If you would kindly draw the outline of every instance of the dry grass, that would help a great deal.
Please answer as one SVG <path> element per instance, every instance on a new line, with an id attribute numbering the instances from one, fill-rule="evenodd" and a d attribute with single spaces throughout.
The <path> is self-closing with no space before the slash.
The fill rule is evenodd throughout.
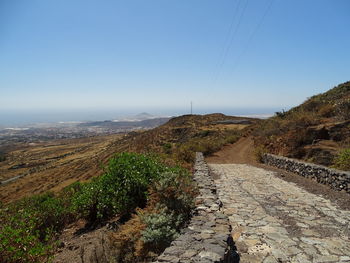
<path id="1" fill-rule="evenodd" d="M 136 213 L 132 218 L 120 227 L 117 232 L 113 233 L 111 236 L 112 240 L 117 252 L 116 259 L 117 262 L 134 263 L 136 258 L 140 259 L 144 258 L 146 263 L 146 259 L 157 255 L 150 253 L 150 256 L 141 238 L 141 231 L 145 229 L 145 224 L 141 220 L 140 216 Z M 142 262 L 141 260 L 137 262 Z M 138 211 L 141 212 L 141 210 Z"/>
<path id="2" fill-rule="evenodd" d="M 312 97 L 299 106 L 292 109 L 286 112 L 277 112 L 276 115 L 266 120 L 259 122 L 255 127 L 254 133 L 255 137 L 255 143 L 267 149 L 268 152 L 306 160 L 311 160 L 319 164 L 328 165 L 332 165 L 332 161 L 337 151 L 347 145 L 347 139 L 350 135 L 348 122 L 350 121 L 350 81 L 336 87 L 324 93 Z M 325 148 L 319 142 L 324 140 L 334 142 L 339 147 L 336 150 Z"/>
<path id="3" fill-rule="evenodd" d="M 76 181 L 85 181 L 102 173 L 101 164 L 106 162 L 115 152 L 115 143 L 122 138 L 122 135 L 111 135 L 109 136 L 99 136 L 82 139 L 60 140 L 32 145 L 23 145 L 23 149 L 10 152 L 7 156 L 6 161 L 0 163 L 0 170 L 1 180 L 7 179 L 22 174 L 28 174 L 28 175 L 16 181 L 6 185 L 1 186 L 0 201 L 7 202 L 17 200 L 23 197 L 44 192 L 49 190 L 54 191 L 58 191 L 70 184 Z M 22 166 L 21 168 L 15 169 L 10 169 L 10 167 Z"/>

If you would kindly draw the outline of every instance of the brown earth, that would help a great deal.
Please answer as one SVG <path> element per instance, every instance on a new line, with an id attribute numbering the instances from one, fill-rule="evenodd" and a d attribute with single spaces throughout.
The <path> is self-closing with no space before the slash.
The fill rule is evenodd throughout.
<path id="1" fill-rule="evenodd" d="M 254 155 L 254 145 L 252 137 L 243 137 L 234 144 L 225 146 L 219 151 L 211 156 L 206 158 L 207 163 L 220 164 L 227 164 L 231 163 L 238 164 L 248 164 L 268 170 L 275 172 L 277 176 L 288 182 L 292 182 L 303 188 L 309 192 L 315 194 L 320 195 L 330 200 L 339 206 L 340 208 L 350 210 L 350 195 L 346 193 L 333 190 L 328 186 L 320 184 L 312 180 L 298 175 L 293 173 L 287 172 L 284 170 L 262 164 L 257 162 Z"/>
<path id="2" fill-rule="evenodd" d="M 59 247 L 56 252 L 53 259 L 53 263 L 64 263 L 68 262 L 75 263 L 111 263 L 116 261 L 113 258 L 115 257 L 115 249 L 111 241 L 110 236 L 112 232 L 111 227 L 112 223 L 99 228 L 90 230 L 88 229 L 84 229 L 85 223 L 83 219 L 65 228 L 59 239 Z"/>
<path id="3" fill-rule="evenodd" d="M 89 137 L 87 138 L 58 140 L 34 144 L 25 144 L 20 148 L 9 153 L 6 161 L 0 163 L 0 181 L 24 174 L 25 176 L 7 184 L 0 184 L 0 201 L 7 203 L 11 201 L 17 200 L 25 196 L 42 193 L 48 191 L 58 191 L 72 183 L 79 181 L 85 181 L 94 176 L 100 175 L 103 169 L 101 167 L 115 151 L 115 144 L 124 136 L 119 134 L 114 135 Z"/>
<path id="4" fill-rule="evenodd" d="M 258 164 L 254 156 L 254 143 L 252 137 L 243 137 L 236 142 L 236 143 L 229 145 L 224 146 L 221 150 L 214 154 L 206 158 L 207 162 L 209 163 L 226 164 L 230 163 L 243 164 L 249 164 L 256 165 Z"/>

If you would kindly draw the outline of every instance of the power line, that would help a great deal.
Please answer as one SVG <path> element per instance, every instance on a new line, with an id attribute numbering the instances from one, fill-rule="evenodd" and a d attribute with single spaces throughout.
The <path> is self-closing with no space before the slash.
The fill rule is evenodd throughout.
<path id="1" fill-rule="evenodd" d="M 238 13 L 241 2 L 241 0 L 237 0 L 237 5 L 234 12 L 232 16 L 232 20 L 230 24 L 228 32 L 225 39 L 224 44 L 222 47 L 219 58 L 217 62 L 215 67 L 215 71 L 213 77 L 214 80 L 215 78 L 217 73 L 217 69 L 219 68 L 220 63 L 222 60 L 224 56 L 224 54 L 228 44 L 229 44 L 232 32 L 233 27 Z"/>
<path id="2" fill-rule="evenodd" d="M 240 14 L 234 31 L 229 40 L 228 44 L 226 45 L 226 49 L 224 49 L 223 58 L 222 56 L 221 62 L 218 67 L 218 69 L 216 74 L 214 77 L 213 86 L 215 86 L 220 74 L 224 64 L 225 64 L 226 59 L 228 54 L 230 50 L 234 39 L 235 39 L 238 32 L 238 30 L 240 26 L 245 12 L 248 4 L 248 0 L 246 0 L 244 3 L 243 7 Z M 241 2 L 239 2 L 237 6 L 236 11 L 239 9 L 240 5 Z M 231 32 L 231 27 L 230 30 Z"/>
<path id="3" fill-rule="evenodd" d="M 237 67 L 238 63 L 242 56 L 246 53 L 256 34 L 262 25 L 273 4 L 274 0 L 270 0 L 270 1 L 261 18 L 250 36 L 246 45 L 242 52 L 237 56 L 237 58 L 234 63 L 233 68 L 233 72 Z"/>

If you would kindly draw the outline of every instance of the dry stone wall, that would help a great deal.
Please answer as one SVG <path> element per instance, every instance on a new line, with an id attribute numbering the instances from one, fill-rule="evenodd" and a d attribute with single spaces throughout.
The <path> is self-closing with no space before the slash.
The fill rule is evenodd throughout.
<path id="1" fill-rule="evenodd" d="M 309 163 L 271 154 L 264 154 L 263 159 L 262 157 L 264 163 L 298 174 L 302 176 L 316 180 L 317 182 L 331 186 L 334 189 L 341 191 L 341 190 L 350 193 L 350 172 L 347 172 L 329 168 L 324 166 Z"/>
<path id="2" fill-rule="evenodd" d="M 171 244 L 158 258 L 156 262 L 187 263 L 208 263 L 217 262 L 232 263 L 239 262 L 239 258 L 232 238 L 230 234 L 231 228 L 227 217 L 221 210 L 222 203 L 218 198 L 216 191 L 216 187 L 213 179 L 210 175 L 208 166 L 205 162 L 202 153 L 197 153 L 196 157 L 194 179 L 198 186 L 199 194 L 196 198 L 196 206 L 191 220 L 187 228 L 183 229 L 181 235 L 175 240 Z"/>

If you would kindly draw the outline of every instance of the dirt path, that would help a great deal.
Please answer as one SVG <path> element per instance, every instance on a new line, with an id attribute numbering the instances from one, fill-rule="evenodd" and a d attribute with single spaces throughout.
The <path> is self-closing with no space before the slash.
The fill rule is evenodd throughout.
<path id="1" fill-rule="evenodd" d="M 219 163 L 223 164 L 226 163 L 247 164 L 258 165 L 254 157 L 254 146 L 253 141 L 251 137 L 243 137 L 233 145 L 228 145 L 224 146 L 222 150 L 205 159 L 209 163 Z"/>
<path id="2" fill-rule="evenodd" d="M 218 195 L 223 204 L 222 208 L 224 213 L 228 216 L 232 227 L 232 235 L 235 241 L 241 258 L 240 263 L 247 263 L 298 262 L 302 263 L 321 262 L 350 262 L 350 230 L 349 225 L 350 211 L 340 209 L 327 199 L 310 193 L 293 183 L 285 181 L 275 176 L 275 172 L 245 164 L 210 164 L 209 166 L 215 174 Z"/>

